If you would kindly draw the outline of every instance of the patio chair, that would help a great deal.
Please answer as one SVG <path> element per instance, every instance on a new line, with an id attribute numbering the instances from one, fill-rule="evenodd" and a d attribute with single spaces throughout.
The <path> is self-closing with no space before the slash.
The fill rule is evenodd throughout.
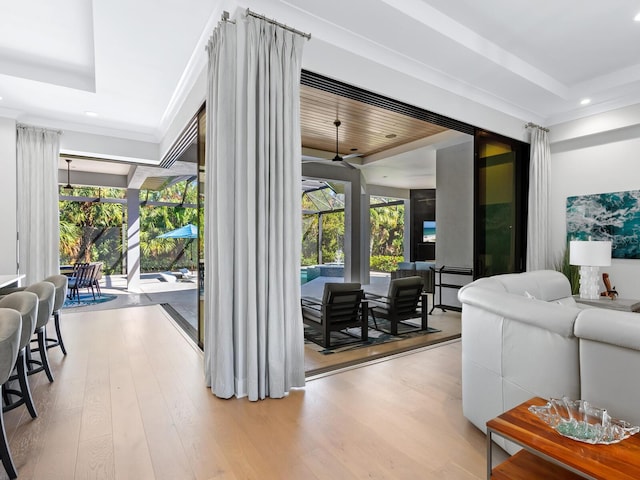
<path id="1" fill-rule="evenodd" d="M 181 281 L 191 282 L 195 279 L 195 275 L 189 270 L 186 268 L 180 268 L 179 271 L 180 276 L 179 279 Z"/>
<path id="2" fill-rule="evenodd" d="M 91 283 L 91 287 L 92 293 L 94 288 L 100 298 L 101 296 L 100 281 L 103 275 L 103 262 L 91 262 L 94 268 L 93 269 Z M 94 298 L 95 300 L 95 293 Z"/>
<path id="3" fill-rule="evenodd" d="M 71 301 L 75 296 L 80 304 L 79 291 L 82 288 L 92 289 L 94 300 L 95 298 L 95 294 L 92 287 L 94 265 L 87 263 L 80 263 L 74 268 L 74 272 L 68 281 L 68 297 Z"/>
<path id="4" fill-rule="evenodd" d="M 369 301 L 370 311 L 374 321 L 375 328 L 384 331 L 388 330 L 378 327 L 377 320 L 381 318 L 386 319 L 390 322 L 388 332 L 393 335 L 398 335 L 398 325 L 401 323 L 407 325 L 404 321 L 414 318 L 421 318 L 421 326 L 418 328 L 412 328 L 411 331 L 424 330 L 428 330 L 428 300 L 427 293 L 423 291 L 423 280 L 421 276 L 414 276 L 410 277 L 393 279 L 390 282 L 387 297 L 373 296 Z"/>
<path id="5" fill-rule="evenodd" d="M 346 328 L 357 327 L 361 329 L 360 340 L 368 341 L 368 308 L 367 303 L 364 299 L 364 294 L 359 283 L 325 283 L 322 301 L 308 298 L 303 298 L 301 302 L 303 319 L 304 324 L 321 332 L 322 336 L 321 346 L 327 349 L 331 347 L 331 332 L 342 331 L 358 339 L 355 335 L 346 332 Z"/>

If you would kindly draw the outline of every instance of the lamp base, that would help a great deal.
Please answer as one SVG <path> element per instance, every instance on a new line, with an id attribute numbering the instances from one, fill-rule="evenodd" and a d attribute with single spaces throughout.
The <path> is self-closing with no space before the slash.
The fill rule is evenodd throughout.
<path id="1" fill-rule="evenodd" d="M 599 299 L 599 277 L 598 275 L 599 267 L 593 266 L 580 266 L 580 298 L 585 299 Z"/>

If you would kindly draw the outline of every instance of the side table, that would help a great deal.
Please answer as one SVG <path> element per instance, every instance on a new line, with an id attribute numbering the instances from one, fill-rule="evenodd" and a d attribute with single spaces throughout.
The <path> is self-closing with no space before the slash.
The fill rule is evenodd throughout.
<path id="1" fill-rule="evenodd" d="M 502 480 L 547 480 L 551 479 L 574 480 L 583 478 L 594 479 L 636 480 L 640 478 L 640 436 L 633 436 L 613 445 L 594 445 L 576 441 L 562 436 L 528 410 L 531 405 L 546 405 L 546 400 L 536 397 L 487 422 L 487 479 Z M 524 449 L 492 469 L 492 435 L 498 435 L 519 445 Z"/>
<path id="2" fill-rule="evenodd" d="M 631 312 L 640 312 L 640 300 L 635 299 L 619 298 L 617 297 L 613 300 L 608 297 L 600 297 L 596 299 L 584 299 L 579 297 L 579 295 L 574 295 L 574 298 L 577 303 L 583 304 L 600 308 Z"/>

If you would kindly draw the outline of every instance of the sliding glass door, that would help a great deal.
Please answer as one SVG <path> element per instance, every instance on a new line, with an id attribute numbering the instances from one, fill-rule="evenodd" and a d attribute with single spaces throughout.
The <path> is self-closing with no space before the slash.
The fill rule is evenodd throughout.
<path id="1" fill-rule="evenodd" d="M 480 130 L 476 133 L 475 150 L 475 218 L 474 241 L 474 272 L 476 278 L 505 273 L 520 272 L 525 270 L 529 155 L 529 144 Z"/>

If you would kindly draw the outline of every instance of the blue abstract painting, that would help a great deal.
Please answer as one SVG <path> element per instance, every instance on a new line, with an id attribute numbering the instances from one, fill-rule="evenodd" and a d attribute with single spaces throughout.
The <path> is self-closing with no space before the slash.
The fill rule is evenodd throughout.
<path id="1" fill-rule="evenodd" d="M 592 240 L 610 240 L 612 244 L 612 258 L 618 258 L 635 259 L 640 258 L 640 189 L 631 191 L 575 196 L 567 198 L 567 230 L 568 240 L 588 240 L 590 236 Z"/>

